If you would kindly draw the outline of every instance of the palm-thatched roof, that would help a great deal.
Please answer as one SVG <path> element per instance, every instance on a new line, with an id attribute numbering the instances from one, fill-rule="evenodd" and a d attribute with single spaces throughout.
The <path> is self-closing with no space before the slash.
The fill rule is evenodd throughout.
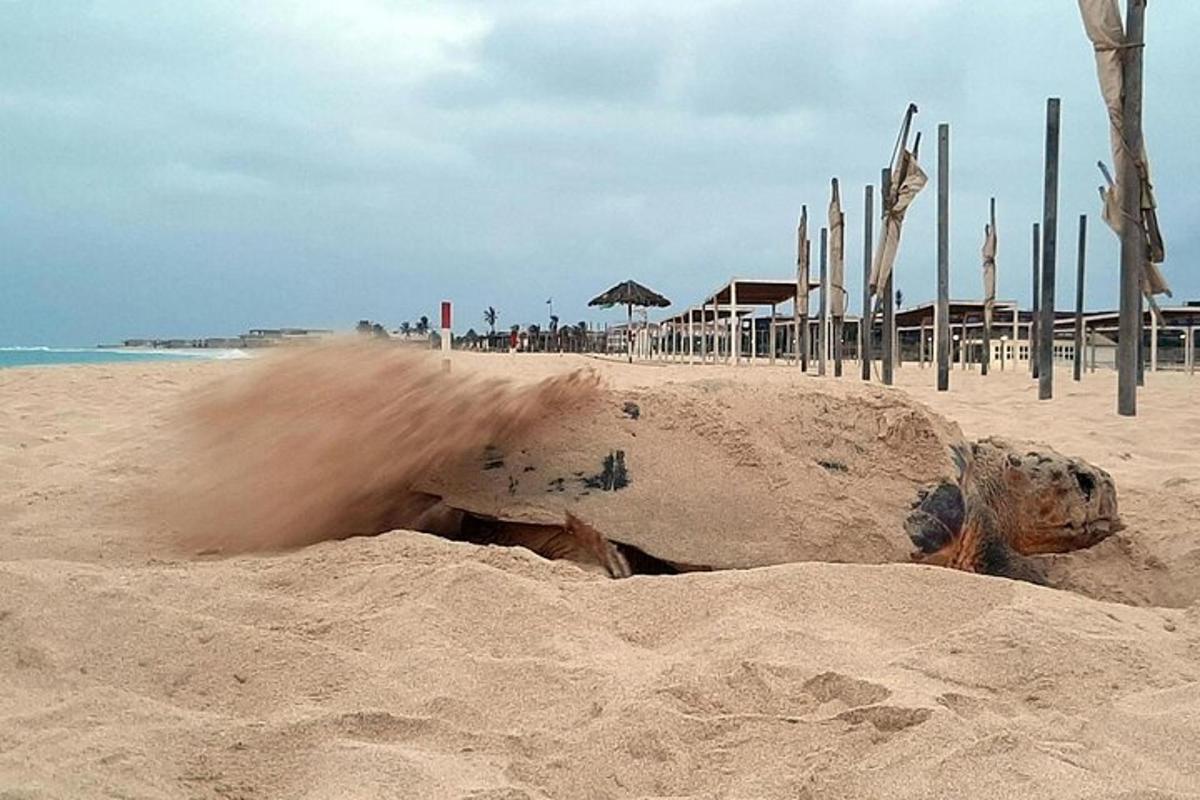
<path id="1" fill-rule="evenodd" d="M 602 294 L 589 301 L 588 306 L 597 306 L 610 307 L 616 305 L 627 305 L 643 307 L 666 307 L 671 305 L 671 300 L 632 280 L 628 280 L 614 286 Z"/>

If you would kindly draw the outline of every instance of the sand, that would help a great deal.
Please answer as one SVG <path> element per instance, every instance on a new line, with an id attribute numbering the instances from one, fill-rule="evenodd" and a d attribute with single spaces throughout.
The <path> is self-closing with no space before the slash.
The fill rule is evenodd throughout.
<path id="1" fill-rule="evenodd" d="M 242 363 L 132 365 L 0 370 L 0 797 L 330 797 L 565 798 L 672 797 L 1200 797 L 1200 544 L 1192 523 L 1200 509 L 1200 384 L 1178 375 L 1152 375 L 1136 423 L 1112 415 L 1113 378 L 1091 375 L 1079 390 L 1062 375 L 1059 401 L 1039 404 L 1033 383 L 1010 372 L 987 379 L 956 370 L 950 395 L 931 392 L 932 373 L 905 365 L 896 391 L 801 377 L 792 370 L 628 366 L 577 358 L 455 355 L 455 374 L 515 375 L 526 383 L 581 367 L 596 368 L 613 401 L 633 397 L 646 412 L 635 422 L 607 409 L 547 423 L 524 449 L 543 453 L 567 425 L 603 437 L 630 430 L 651 442 L 630 454 L 631 493 L 680 463 L 695 473 L 688 494 L 718 498 L 704 512 L 738 560 L 823 559 L 751 569 L 618 581 L 520 550 L 476 547 L 403 531 L 320 543 L 289 551 L 200 556 L 180 548 L 176 520 L 147 513 L 147 502 L 186 448 L 179 438 L 179 406 L 216 381 L 242 381 L 255 366 Z M 941 469 L 932 446 L 959 430 L 968 435 L 1039 440 L 1105 467 L 1117 481 L 1126 530 L 1090 551 L 1054 557 L 1050 576 L 1069 592 L 902 563 L 907 543 L 889 524 L 907 505 L 893 496 Z M 659 513 L 640 512 L 653 543 L 675 529 L 682 554 L 724 550 L 705 531 L 670 527 L 680 510 L 665 504 Z M 817 500 L 842 494 L 857 527 L 841 530 L 845 516 L 802 525 L 805 485 Z M 880 447 L 911 453 L 909 464 L 878 464 L 884 449 L 856 454 L 873 413 Z M 653 463 L 658 448 L 698 438 L 710 443 Z M 615 503 L 589 494 L 570 501 L 601 517 Z M 789 433 L 761 436 L 756 421 L 790 422 Z M 812 463 L 829 452 L 846 462 L 847 474 Z M 781 473 L 788 479 L 759 496 L 753 486 Z M 554 510 L 539 493 L 518 503 Z"/>

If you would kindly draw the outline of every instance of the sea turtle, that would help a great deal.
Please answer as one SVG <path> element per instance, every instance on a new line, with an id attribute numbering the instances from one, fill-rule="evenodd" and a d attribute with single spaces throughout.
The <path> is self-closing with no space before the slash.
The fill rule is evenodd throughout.
<path id="1" fill-rule="evenodd" d="M 1044 583 L 1035 563 L 1024 557 L 1041 554 L 1060 553 L 1091 547 L 1123 527 L 1118 512 L 1115 485 L 1109 473 L 1080 459 L 1067 457 L 1045 447 L 1021 447 L 1001 439 L 987 438 L 969 445 L 953 444 L 950 450 L 958 472 L 954 482 L 944 481 L 921 492 L 904 526 L 916 549 L 914 561 Z"/>

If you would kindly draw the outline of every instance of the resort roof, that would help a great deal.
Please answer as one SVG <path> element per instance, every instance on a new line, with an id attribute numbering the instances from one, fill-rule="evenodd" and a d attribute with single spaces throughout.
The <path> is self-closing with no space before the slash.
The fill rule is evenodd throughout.
<path id="1" fill-rule="evenodd" d="M 896 312 L 895 316 L 897 327 L 916 327 L 933 324 L 936 302 L 928 301 Z M 951 323 L 960 323 L 969 316 L 983 317 L 984 305 L 983 300 L 949 300 L 949 314 Z M 994 305 L 996 310 L 1004 309 L 1010 320 L 1012 310 L 1018 306 L 1017 301 L 1007 300 L 1003 301 L 997 300 Z"/>
<path id="2" fill-rule="evenodd" d="M 1160 308 L 1165 325 L 1172 327 L 1200 327 L 1200 306 L 1188 306 L 1164 307 Z M 1084 313 L 1084 323 L 1090 327 L 1095 327 L 1099 325 L 1109 325 L 1116 327 L 1119 323 L 1119 311 L 1114 311 Z M 1074 313 L 1064 314 L 1060 311 L 1060 315 L 1056 320 L 1055 327 L 1074 327 Z M 1147 308 L 1144 313 L 1143 324 L 1148 327 L 1151 323 L 1151 311 Z"/>
<path id="3" fill-rule="evenodd" d="M 762 306 L 779 304 L 795 299 L 796 291 L 796 279 L 754 279 L 732 278 L 730 281 L 704 300 L 705 304 L 715 302 L 721 305 L 730 303 L 731 297 L 731 289 L 736 283 L 737 305 L 742 306 Z M 820 284 L 810 281 L 810 291 L 819 288 Z"/>

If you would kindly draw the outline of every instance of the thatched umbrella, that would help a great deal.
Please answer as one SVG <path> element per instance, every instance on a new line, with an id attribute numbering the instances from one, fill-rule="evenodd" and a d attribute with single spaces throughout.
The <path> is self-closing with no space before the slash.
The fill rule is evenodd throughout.
<path id="1" fill-rule="evenodd" d="M 633 306 L 642 307 L 666 307 L 671 305 L 671 300 L 632 280 L 628 280 L 612 287 L 608 290 L 589 301 L 588 306 L 600 306 L 606 308 L 618 305 L 626 305 L 628 310 L 628 327 L 626 340 L 628 361 L 632 363 L 632 310 Z"/>

